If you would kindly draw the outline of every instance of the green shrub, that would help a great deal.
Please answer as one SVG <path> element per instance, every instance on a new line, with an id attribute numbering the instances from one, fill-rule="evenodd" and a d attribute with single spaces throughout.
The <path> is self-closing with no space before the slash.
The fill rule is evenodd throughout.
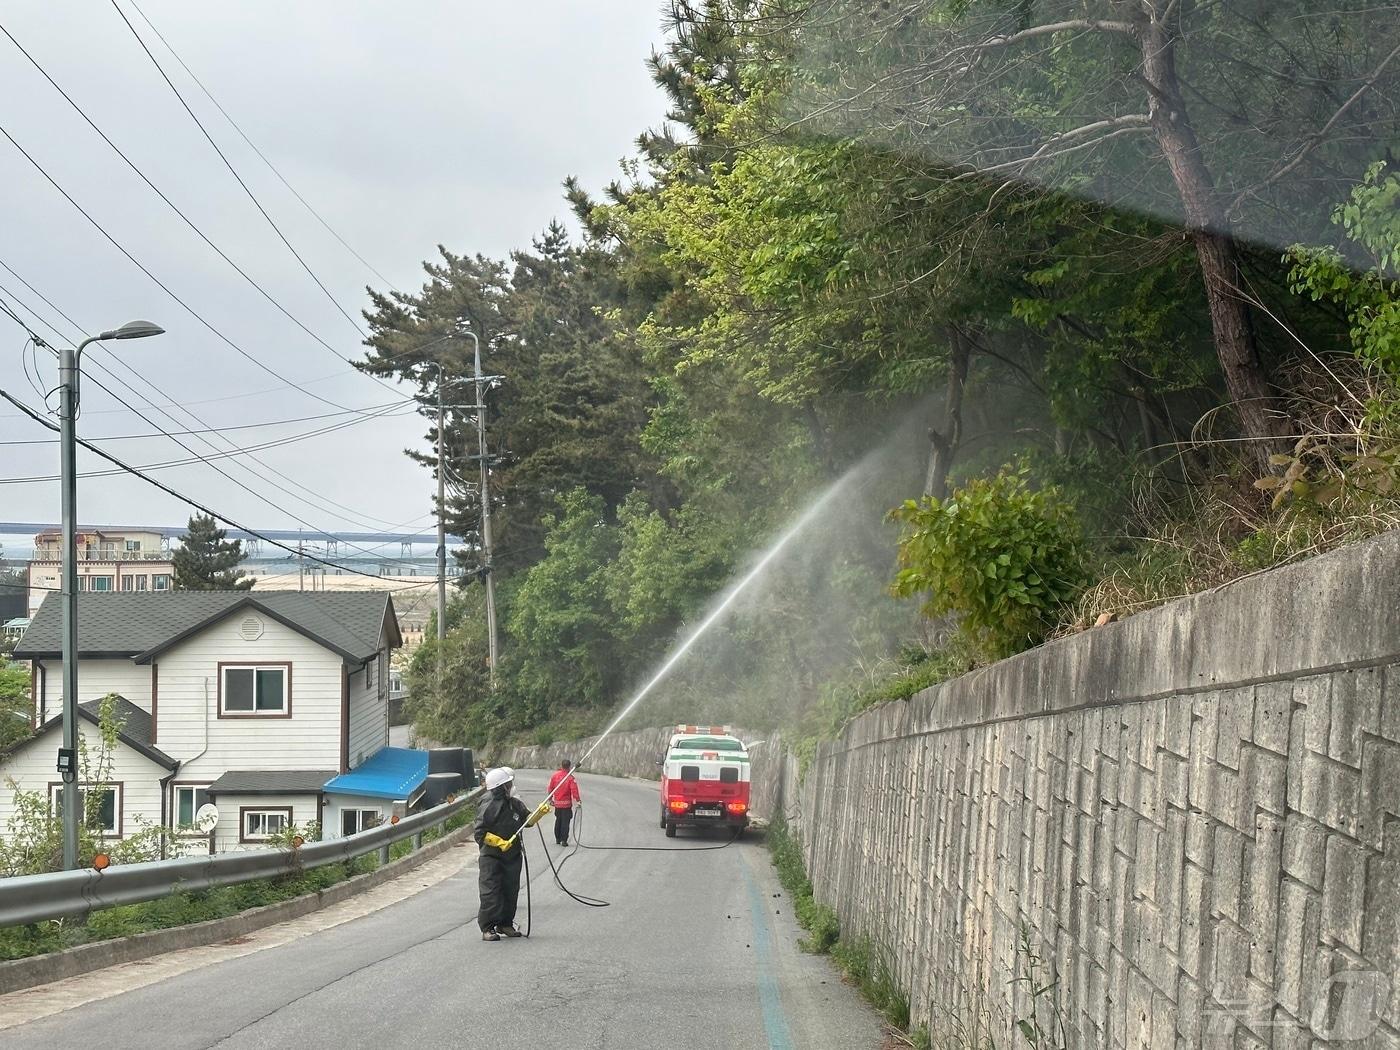
<path id="1" fill-rule="evenodd" d="M 1087 584 L 1078 523 L 1070 506 L 1052 489 L 1032 489 L 1023 470 L 1004 470 L 992 479 L 975 479 L 944 500 L 929 497 L 897 507 L 890 516 L 906 525 L 899 552 L 901 568 L 891 589 L 898 596 L 928 595 L 922 610 L 931 618 L 955 614 L 963 634 L 991 659 L 1012 655 L 1042 641 L 1057 624 L 1063 609 L 1077 598 Z"/>

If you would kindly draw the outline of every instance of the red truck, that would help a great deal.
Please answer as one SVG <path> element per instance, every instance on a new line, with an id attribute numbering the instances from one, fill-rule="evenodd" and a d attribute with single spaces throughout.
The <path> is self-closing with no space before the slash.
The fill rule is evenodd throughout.
<path id="1" fill-rule="evenodd" d="M 680 725 L 672 735 L 662 765 L 660 824 L 668 837 L 675 837 L 678 827 L 726 826 L 741 834 L 749 822 L 750 766 L 746 746 L 725 726 Z"/>

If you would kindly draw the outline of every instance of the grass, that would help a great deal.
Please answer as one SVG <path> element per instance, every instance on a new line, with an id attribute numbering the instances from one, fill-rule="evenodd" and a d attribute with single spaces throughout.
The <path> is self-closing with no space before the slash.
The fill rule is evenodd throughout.
<path id="1" fill-rule="evenodd" d="M 868 939 L 840 941 L 834 946 L 831 954 L 846 976 L 857 988 L 868 1002 L 877 1009 L 888 1023 L 906 1034 L 910 1026 L 910 1010 L 908 998 L 896 979 L 886 951 L 880 949 Z"/>
<path id="2" fill-rule="evenodd" d="M 769 826 L 767 840 L 780 882 L 787 891 L 798 923 L 809 934 L 799 942 L 804 951 L 830 955 L 848 979 L 879 1012 L 892 1029 L 892 1035 L 906 1045 L 921 1050 L 930 1049 L 927 1030 L 910 1027 L 909 999 L 896 980 L 886 952 L 879 951 L 868 940 L 841 940 L 839 920 L 834 910 L 816 901 L 803 861 L 799 842 L 782 820 Z"/>
<path id="3" fill-rule="evenodd" d="M 783 821 L 775 821 L 768 829 L 767 840 L 779 880 L 788 893 L 800 926 L 809 933 L 799 944 L 806 951 L 830 955 L 843 974 L 889 1025 L 890 1040 L 917 1050 L 993 1050 L 997 1046 L 988 1015 L 965 1019 L 945 1010 L 937 1038 L 926 1025 L 913 1025 L 909 998 L 897 978 L 889 949 L 867 938 L 841 938 L 839 919 L 832 909 L 815 901 L 798 840 Z M 1029 928 L 1022 927 L 1018 941 L 1016 975 L 1010 984 L 1020 987 L 1030 1013 L 1014 1020 L 1017 1035 L 1032 1050 L 1067 1050 L 1065 1028 L 1057 997 L 1057 983 L 1047 978 L 1047 967 L 1036 948 Z"/>
<path id="4" fill-rule="evenodd" d="M 783 821 L 776 821 L 768 828 L 767 839 L 780 882 L 787 891 L 799 925 L 809 933 L 800 943 L 803 950 L 816 954 L 828 954 L 839 940 L 839 922 L 834 910 L 815 901 L 811 884 L 807 877 L 799 845 Z"/>
<path id="5" fill-rule="evenodd" d="M 257 880 L 201 892 L 179 893 L 144 903 L 93 911 L 84 922 L 62 919 L 0 929 L 0 959 L 9 960 L 49 953 L 85 944 L 222 918 L 322 890 L 376 867 L 376 858 L 369 856 L 350 862 L 336 863 L 273 879 Z"/>
<path id="6" fill-rule="evenodd" d="M 893 661 L 885 663 L 863 678 L 828 688 L 815 708 L 804 717 L 803 724 L 792 745 L 804 776 L 820 742 L 836 739 L 847 722 L 869 709 L 884 703 L 907 700 L 924 690 L 957 677 L 975 668 L 980 662 L 965 640 L 955 632 L 950 632 L 934 646 L 907 645 Z"/>
<path id="7" fill-rule="evenodd" d="M 261 879 L 200 892 L 178 893 L 152 901 L 94 911 L 84 921 L 52 920 L 21 926 L 0 928 L 0 960 L 25 958 L 86 944 L 223 918 L 330 888 L 352 877 L 378 869 L 378 854 L 372 853 L 348 862 L 339 862 L 270 879 Z M 475 815 L 469 809 L 450 818 L 444 825 L 424 831 L 425 844 L 469 823 Z M 391 845 L 391 861 L 411 853 L 411 839 Z"/>

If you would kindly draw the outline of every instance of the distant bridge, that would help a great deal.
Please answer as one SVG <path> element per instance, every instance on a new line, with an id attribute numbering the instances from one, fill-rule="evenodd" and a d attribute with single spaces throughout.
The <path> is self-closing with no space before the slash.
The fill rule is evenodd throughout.
<path id="1" fill-rule="evenodd" d="M 289 530 L 263 529 L 256 535 L 244 530 L 229 528 L 226 535 L 232 539 L 255 540 L 261 537 L 286 542 L 302 541 L 313 542 L 428 544 L 437 544 L 436 533 L 320 532 L 305 530 Z M 152 532 L 181 539 L 188 531 L 187 526 L 84 525 L 81 530 L 120 532 Z M 61 528 L 57 523 L 0 522 L 0 534 L 30 535 Z M 464 541 L 459 537 L 449 535 L 446 542 L 460 546 Z"/>

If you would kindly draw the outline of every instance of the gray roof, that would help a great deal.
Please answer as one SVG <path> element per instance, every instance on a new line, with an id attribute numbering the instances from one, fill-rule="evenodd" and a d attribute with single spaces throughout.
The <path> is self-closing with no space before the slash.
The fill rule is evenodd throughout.
<path id="1" fill-rule="evenodd" d="M 238 611 L 257 610 L 335 651 L 348 661 L 362 662 L 377 654 L 386 616 L 390 619 L 392 642 L 397 645 L 397 624 L 386 592 L 213 591 L 174 591 L 166 592 L 84 592 L 78 595 L 79 655 L 91 658 L 135 657 L 144 663 L 175 643 Z M 62 602 L 51 594 L 46 597 L 14 653 L 16 660 L 59 656 L 62 648 Z"/>
<path id="2" fill-rule="evenodd" d="M 170 770 L 176 769 L 180 763 L 151 744 L 151 717 L 148 712 L 124 698 L 116 696 L 116 713 L 122 724 L 118 737 L 121 742 L 156 763 Z M 78 703 L 78 715 L 95 725 L 99 725 L 101 698 Z M 56 715 L 43 724 L 35 735 L 16 747 L 15 751 L 36 741 L 43 735 L 61 725 L 62 715 Z"/>
<path id="3" fill-rule="evenodd" d="M 134 741 L 150 747 L 151 739 L 151 716 L 148 712 L 125 698 L 118 695 L 115 698 L 115 714 L 122 724 L 121 733 Z M 102 698 L 79 702 L 79 708 L 91 715 L 94 720 L 100 716 Z"/>
<path id="4" fill-rule="evenodd" d="M 250 771 L 230 770 L 219 777 L 207 790 L 211 796 L 221 794 L 243 794 L 274 795 L 319 793 L 327 782 L 339 774 L 336 770 Z"/>

